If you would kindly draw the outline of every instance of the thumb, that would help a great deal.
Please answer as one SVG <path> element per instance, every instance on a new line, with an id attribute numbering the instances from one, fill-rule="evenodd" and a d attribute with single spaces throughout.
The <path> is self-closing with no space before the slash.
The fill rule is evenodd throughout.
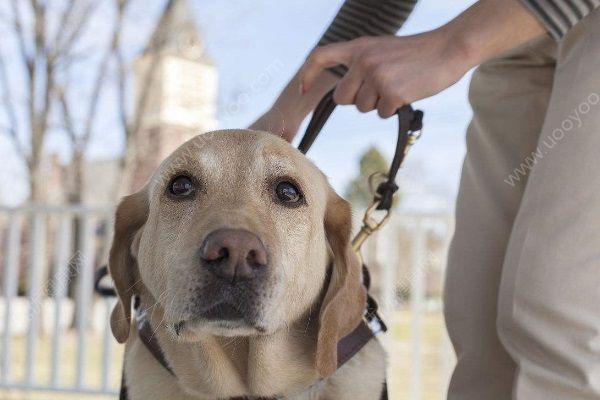
<path id="1" fill-rule="evenodd" d="M 325 69 L 336 66 L 341 64 L 349 67 L 351 63 L 353 51 L 352 50 L 353 47 L 351 42 L 341 42 L 327 45 L 314 49 L 302 67 L 300 73 L 300 89 L 302 94 L 310 90 L 314 82 L 320 73 Z"/>

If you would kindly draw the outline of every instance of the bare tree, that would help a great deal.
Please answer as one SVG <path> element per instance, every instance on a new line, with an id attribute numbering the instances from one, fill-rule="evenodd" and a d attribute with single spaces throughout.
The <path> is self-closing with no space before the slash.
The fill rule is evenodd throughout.
<path id="1" fill-rule="evenodd" d="M 69 141 L 72 153 L 71 163 L 67 166 L 70 170 L 67 176 L 69 180 L 66 185 L 67 191 L 67 201 L 75 204 L 83 202 L 85 157 L 95 128 L 101 98 L 109 83 L 109 73 L 111 64 L 120 51 L 121 39 L 124 26 L 125 8 L 130 0 L 114 0 L 115 13 L 113 26 L 110 35 L 109 43 L 95 68 L 92 86 L 89 97 L 84 100 L 82 105 L 82 100 L 76 93 L 72 93 L 73 83 L 71 79 L 72 74 L 67 66 L 64 75 L 64 81 L 56 85 L 56 95 L 60 105 L 62 121 L 64 126 L 64 130 Z M 83 108 L 83 114 L 79 119 L 83 122 L 79 124 L 73 108 Z"/>
<path id="2" fill-rule="evenodd" d="M 59 2 L 36 0 L 23 1 L 19 0 L 10 0 L 9 11 L 6 17 L 11 39 L 17 44 L 19 69 L 23 72 L 22 91 L 15 91 L 13 83 L 10 79 L 5 54 L 0 54 L 0 86 L 4 94 L 2 101 L 2 108 L 9 125 L 3 129 L 13 140 L 17 152 L 24 160 L 28 170 L 30 185 L 30 202 L 44 202 L 42 161 L 44 146 L 49 131 L 58 73 L 78 57 L 74 52 L 75 46 L 98 1 L 66 0 Z M 20 92 L 24 97 L 24 101 L 19 101 Z"/>
<path id="3" fill-rule="evenodd" d="M 98 115 L 102 98 L 109 89 L 116 93 L 113 115 L 124 137 L 125 151 L 119 162 L 121 173 L 135 160 L 135 151 L 128 145 L 140 129 L 142 112 L 145 108 L 148 90 L 157 63 L 153 62 L 140 83 L 142 90 L 137 97 L 134 109 L 136 113 L 132 119 L 127 105 L 131 96 L 128 92 L 130 75 L 127 46 L 123 46 L 123 33 L 127 20 L 127 11 L 135 1 L 131 0 L 6 0 L 10 2 L 2 19 L 8 33 L 8 40 L 13 42 L 19 53 L 18 62 L 9 66 L 7 55 L 0 51 L 0 113 L 7 123 L 0 130 L 12 139 L 17 154 L 24 160 L 29 177 L 31 202 L 43 202 L 45 198 L 43 189 L 44 179 L 42 167 L 44 145 L 49 132 L 54 131 L 64 134 L 68 141 L 71 158 L 64 186 L 68 203 L 80 203 L 83 199 L 84 173 L 86 154 L 98 124 Z M 99 11 L 113 14 L 109 20 L 113 27 L 102 32 L 106 37 L 105 41 L 95 39 L 90 23 Z M 84 64 L 86 69 L 88 81 L 83 84 L 75 71 Z M 8 76 L 15 69 L 24 78 L 17 83 Z M 82 96 L 80 90 L 82 85 L 90 86 L 90 90 Z M 104 47 L 88 42 L 103 41 Z"/>

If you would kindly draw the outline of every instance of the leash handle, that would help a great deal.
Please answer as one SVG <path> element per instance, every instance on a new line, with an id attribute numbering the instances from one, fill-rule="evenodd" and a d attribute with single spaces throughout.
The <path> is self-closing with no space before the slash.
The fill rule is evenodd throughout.
<path id="1" fill-rule="evenodd" d="M 412 105 L 406 105 L 395 111 L 398 118 L 398 137 L 395 152 L 386 181 L 382 182 L 377 188 L 376 192 L 377 210 L 390 210 L 393 203 L 393 196 L 397 192 L 398 187 L 395 181 L 398 172 L 410 147 L 419 137 L 422 129 L 423 113 L 421 110 L 413 110 Z M 336 107 L 333 97 L 334 89 L 331 89 L 321 100 L 316 107 L 298 148 L 303 154 L 307 153 Z"/>

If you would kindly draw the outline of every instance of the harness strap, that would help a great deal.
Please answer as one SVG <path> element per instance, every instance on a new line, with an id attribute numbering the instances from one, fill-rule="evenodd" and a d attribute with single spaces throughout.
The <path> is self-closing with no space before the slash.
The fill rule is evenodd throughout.
<path id="1" fill-rule="evenodd" d="M 141 341 L 147 349 L 162 366 L 173 376 L 175 375 L 172 369 L 169 365 L 159 344 L 155 334 L 149 322 L 146 318 L 136 318 L 138 333 Z"/>

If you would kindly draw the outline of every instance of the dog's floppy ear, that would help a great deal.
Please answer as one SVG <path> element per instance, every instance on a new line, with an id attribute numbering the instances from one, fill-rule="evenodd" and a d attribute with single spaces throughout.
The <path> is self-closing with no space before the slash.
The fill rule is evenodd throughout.
<path id="1" fill-rule="evenodd" d="M 131 300 L 134 293 L 133 288 L 137 280 L 138 272 L 135 258 L 131 251 L 135 241 L 139 243 L 139 235 L 135 236 L 145 224 L 148 214 L 148 201 L 146 189 L 140 192 L 124 197 L 117 209 L 115 219 L 114 235 L 109 257 L 109 270 L 119 299 L 111 315 L 111 329 L 114 336 L 119 343 L 123 343 L 128 340 L 131 322 Z"/>
<path id="2" fill-rule="evenodd" d="M 333 266 L 329 283 L 320 311 L 316 358 L 316 367 L 321 377 L 326 378 L 333 374 L 337 368 L 337 345 L 339 340 L 353 331 L 361 321 L 366 305 L 366 291 L 362 283 L 362 268 L 357 257 L 351 247 L 351 212 L 350 205 L 330 189 L 324 223 L 328 242 L 333 254 Z"/>

